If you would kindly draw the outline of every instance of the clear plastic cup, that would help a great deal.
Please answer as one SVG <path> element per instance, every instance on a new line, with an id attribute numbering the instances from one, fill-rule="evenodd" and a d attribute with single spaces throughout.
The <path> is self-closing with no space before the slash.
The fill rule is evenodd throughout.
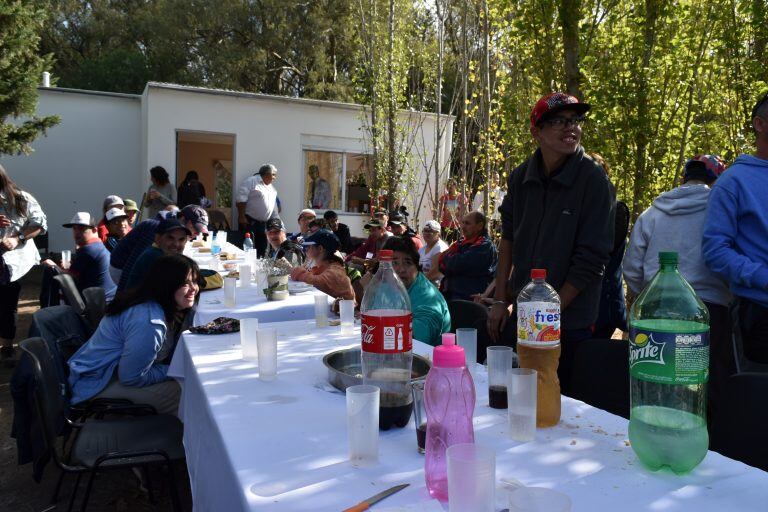
<path id="1" fill-rule="evenodd" d="M 236 307 L 236 291 L 237 279 L 228 277 L 224 279 L 223 289 L 224 291 L 224 303 L 225 307 L 232 308 Z"/>
<path id="2" fill-rule="evenodd" d="M 61 265 L 64 270 L 69 269 L 71 265 L 71 250 L 63 250 L 61 254 Z"/>
<path id="3" fill-rule="evenodd" d="M 314 307 L 316 326 L 319 327 L 324 327 L 328 325 L 328 306 L 327 295 L 323 293 L 319 293 L 314 296 Z"/>
<path id="4" fill-rule="evenodd" d="M 488 379 L 489 387 L 489 404 L 491 408 L 502 409 L 507 409 L 507 384 L 508 372 L 512 367 L 514 350 L 510 347 L 504 346 L 488 346 L 487 351 Z"/>
<path id="5" fill-rule="evenodd" d="M 525 442 L 534 440 L 536 431 L 537 399 L 537 370 L 520 368 L 510 368 L 508 372 L 507 398 L 508 402 L 509 434 L 512 439 Z"/>
<path id="6" fill-rule="evenodd" d="M 240 288 L 249 288 L 251 285 L 252 276 L 251 275 L 251 268 L 250 264 L 246 263 L 247 264 L 241 264 L 238 268 L 239 272 Z"/>
<path id="7" fill-rule="evenodd" d="M 414 423 L 416 428 L 418 453 L 425 454 L 426 436 L 427 414 L 424 402 L 424 380 L 415 380 L 411 382 L 411 387 L 413 398 L 413 411 Z"/>
<path id="8" fill-rule="evenodd" d="M 257 353 L 259 372 L 259 379 L 265 381 L 273 381 L 277 376 L 277 333 L 276 329 L 257 329 Z"/>
<path id="9" fill-rule="evenodd" d="M 475 444 L 466 443 L 451 446 L 446 450 L 448 485 L 448 503 L 450 512 L 495 512 L 495 487 L 496 483 L 495 472 L 496 467 L 495 452 L 490 448 Z"/>
<path id="10" fill-rule="evenodd" d="M 354 333 L 354 319 L 355 321 L 354 312 L 355 304 L 354 300 L 341 300 L 339 303 L 341 324 L 341 335 L 350 335 Z"/>
<path id="11" fill-rule="evenodd" d="M 240 336 L 243 359 L 253 361 L 257 360 L 258 349 L 257 346 L 257 341 L 258 319 L 254 318 L 245 318 L 240 320 Z"/>
<path id="12" fill-rule="evenodd" d="M 572 505 L 571 499 L 566 495 L 558 491 L 546 488 L 538 487 L 521 487 L 512 491 L 509 496 L 509 512 L 570 512 Z"/>
<path id="13" fill-rule="evenodd" d="M 477 358 L 477 330 L 473 328 L 456 328 L 456 343 L 464 349 L 466 357 L 466 365 L 474 380 L 476 380 L 475 374 Z"/>
<path id="14" fill-rule="evenodd" d="M 346 388 L 346 397 L 347 425 L 349 445 L 349 456 L 352 464 L 358 466 L 366 466 L 375 464 L 378 460 L 379 428 L 379 413 L 380 391 L 378 387 L 369 385 L 357 385 Z"/>

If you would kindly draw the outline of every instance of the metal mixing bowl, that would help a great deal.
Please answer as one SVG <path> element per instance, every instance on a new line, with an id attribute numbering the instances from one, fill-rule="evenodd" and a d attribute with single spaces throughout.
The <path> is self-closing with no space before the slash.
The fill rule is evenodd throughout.
<path id="1" fill-rule="evenodd" d="M 332 352 L 327 354 L 323 358 L 323 363 L 328 369 L 328 379 L 330 384 L 341 391 L 345 391 L 346 387 L 362 384 L 361 355 L 361 348 L 352 348 Z M 421 379 L 425 378 L 432 364 L 425 358 L 413 353 L 412 368 L 412 379 Z"/>

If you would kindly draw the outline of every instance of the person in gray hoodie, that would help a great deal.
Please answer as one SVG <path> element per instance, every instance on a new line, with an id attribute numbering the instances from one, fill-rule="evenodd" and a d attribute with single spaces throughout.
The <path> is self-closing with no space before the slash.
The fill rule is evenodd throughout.
<path id="1" fill-rule="evenodd" d="M 662 251 L 676 251 L 679 255 L 679 271 L 708 308 L 710 315 L 710 373 L 709 390 L 710 416 L 716 413 L 717 404 L 721 402 L 721 388 L 728 376 L 736 371 L 730 342 L 731 332 L 728 307 L 733 297 L 726 282 L 707 267 L 702 254 L 702 239 L 711 187 L 725 168 L 720 158 L 713 155 L 698 155 L 685 163 L 683 185 L 663 193 L 655 199 L 651 206 L 641 214 L 635 223 L 623 262 L 624 278 L 632 294 L 636 296 L 642 291 L 659 270 L 658 253 Z"/>

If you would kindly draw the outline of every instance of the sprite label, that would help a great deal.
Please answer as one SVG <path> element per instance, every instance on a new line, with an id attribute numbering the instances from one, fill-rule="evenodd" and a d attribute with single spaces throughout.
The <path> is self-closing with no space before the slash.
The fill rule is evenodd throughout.
<path id="1" fill-rule="evenodd" d="M 683 385 L 700 384 L 707 381 L 709 365 L 709 330 L 695 332 L 675 333 L 640 328 L 630 325 L 629 363 L 631 376 L 640 380 L 664 384 Z"/>

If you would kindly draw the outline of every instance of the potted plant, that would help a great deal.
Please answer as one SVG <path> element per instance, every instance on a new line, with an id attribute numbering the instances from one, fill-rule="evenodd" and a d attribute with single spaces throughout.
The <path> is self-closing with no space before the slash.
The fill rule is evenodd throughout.
<path id="1" fill-rule="evenodd" d="M 288 280 L 292 266 L 283 258 L 273 262 L 271 267 L 267 270 L 267 287 L 263 290 L 267 300 L 272 301 L 283 300 L 287 299 L 289 295 L 288 286 Z"/>

